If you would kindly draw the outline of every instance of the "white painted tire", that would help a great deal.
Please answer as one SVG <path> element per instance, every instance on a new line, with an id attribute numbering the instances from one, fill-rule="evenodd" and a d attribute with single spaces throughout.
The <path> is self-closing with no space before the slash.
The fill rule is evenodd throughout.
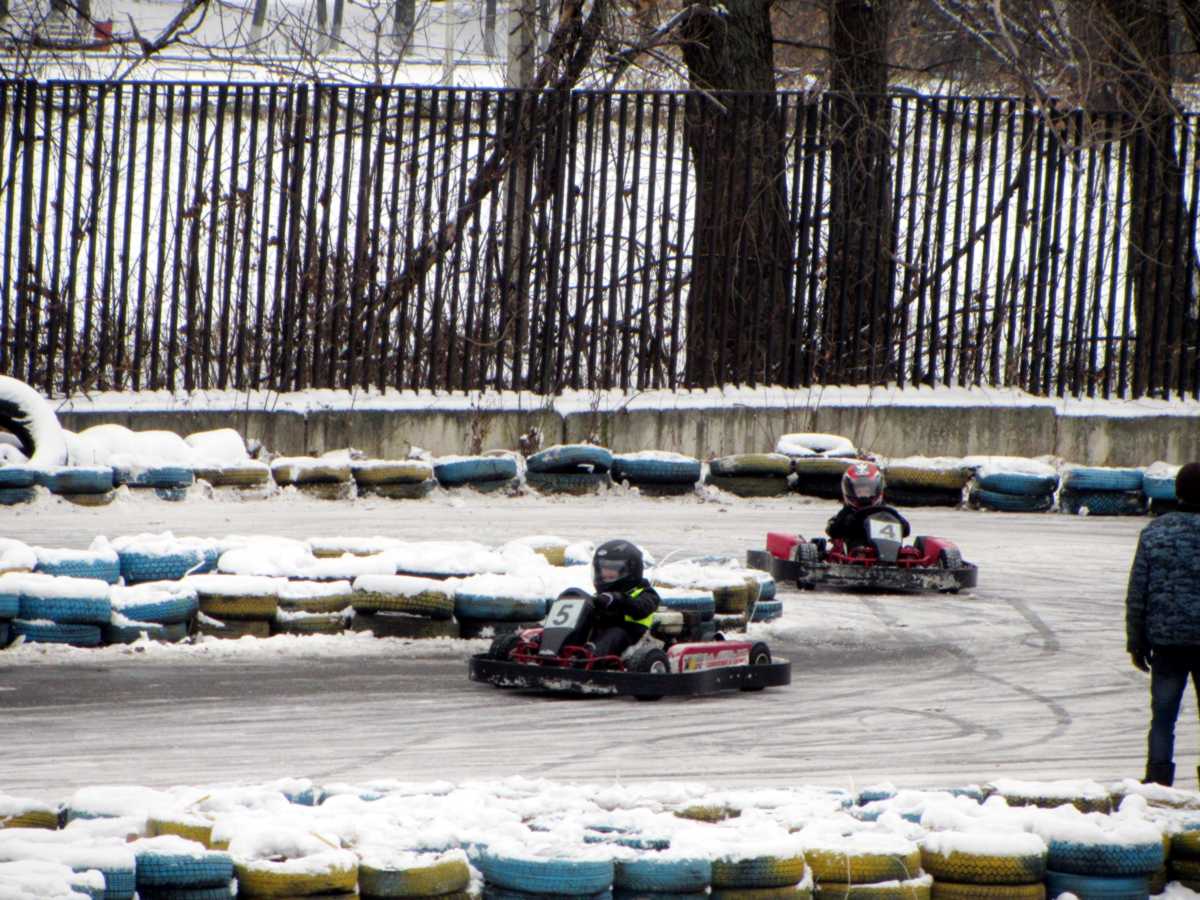
<path id="1" fill-rule="evenodd" d="M 0 376 L 0 427 L 11 432 L 18 440 L 31 466 L 61 466 L 67 464 L 67 450 L 66 437 L 54 411 L 42 395 L 24 382 L 7 376 Z"/>

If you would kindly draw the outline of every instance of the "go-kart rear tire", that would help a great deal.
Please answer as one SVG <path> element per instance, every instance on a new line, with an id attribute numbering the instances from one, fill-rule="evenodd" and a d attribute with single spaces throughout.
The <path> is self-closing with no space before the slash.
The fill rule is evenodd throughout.
<path id="1" fill-rule="evenodd" d="M 510 657 L 512 652 L 521 641 L 520 635 L 515 633 L 497 635 L 492 642 L 486 655 L 489 660 L 507 661 Z"/>
<path id="2" fill-rule="evenodd" d="M 757 642 L 752 645 L 749 654 L 749 665 L 753 666 L 760 665 L 770 665 L 772 661 L 770 651 L 766 643 L 762 642 Z M 739 689 L 744 692 L 756 692 L 764 690 L 764 686 L 760 685 L 758 686 L 746 686 Z"/>
<path id="3" fill-rule="evenodd" d="M 628 669 L 637 673 L 650 674 L 668 674 L 670 670 L 670 663 L 667 654 L 662 650 L 656 647 L 648 647 L 638 651 L 631 656 L 628 663 Z M 640 701 L 656 701 L 661 700 L 663 695 L 659 694 L 636 694 L 636 699 Z"/>
<path id="4" fill-rule="evenodd" d="M 938 564 L 940 568 L 948 570 L 961 568 L 963 564 L 960 550 L 947 548 L 940 551 L 939 555 Z M 953 594 L 959 594 L 959 587 L 943 589 L 942 593 Z"/>

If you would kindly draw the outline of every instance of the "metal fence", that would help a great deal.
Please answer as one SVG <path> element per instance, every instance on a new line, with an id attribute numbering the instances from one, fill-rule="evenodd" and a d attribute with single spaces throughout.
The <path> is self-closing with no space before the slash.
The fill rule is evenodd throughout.
<path id="1" fill-rule="evenodd" d="M 1196 305 L 1196 237 L 1200 174 L 1196 117 L 1181 118 L 1173 130 L 1180 196 L 1167 223 L 1188 252 L 1174 278 L 1189 302 L 1153 324 L 1139 321 L 1130 257 L 1132 204 L 1140 150 L 1116 116 L 1048 115 L 1012 98 L 885 97 L 888 165 L 876 171 L 879 226 L 869 236 L 837 225 L 831 98 L 798 93 L 705 96 L 670 92 L 589 92 L 540 99 L 505 90 L 291 84 L 27 82 L 0 83 L 0 370 L 55 394 L 87 389 L 380 387 L 454 389 L 691 388 L 712 382 L 701 362 L 700 319 L 718 319 L 752 349 L 716 377 L 744 384 L 925 383 L 1008 385 L 1040 394 L 1200 394 L 1200 313 Z M 736 137 L 728 173 L 697 179 L 696 155 L 714 148 L 687 131 L 707 107 L 734 124 L 766 106 L 778 130 L 776 183 L 786 201 L 782 252 L 758 281 L 776 286 L 785 300 L 774 319 L 725 272 L 748 256 L 764 265 L 749 236 L 719 260 L 697 238 L 697 202 L 724 176 L 728 219 L 750 202 L 748 171 L 762 149 Z M 412 262 L 472 193 L 496 142 L 514 142 L 513 121 L 534 102 L 550 103 L 549 126 L 419 278 L 407 280 Z M 868 253 L 885 260 L 868 284 L 832 292 L 831 266 Z M 885 307 L 867 315 L 866 293 Z"/>

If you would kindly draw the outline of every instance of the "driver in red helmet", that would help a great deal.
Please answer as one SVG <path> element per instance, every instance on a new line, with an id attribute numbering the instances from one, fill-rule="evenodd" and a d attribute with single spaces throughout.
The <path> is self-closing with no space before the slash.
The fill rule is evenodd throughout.
<path id="1" fill-rule="evenodd" d="M 849 547 L 870 544 L 866 521 L 870 515 L 886 511 L 901 523 L 903 537 L 910 535 L 910 524 L 895 508 L 884 505 L 884 477 L 882 472 L 875 464 L 868 462 L 857 462 L 848 467 L 842 478 L 842 492 L 845 506 L 827 523 L 826 532 L 831 539 L 842 539 Z"/>

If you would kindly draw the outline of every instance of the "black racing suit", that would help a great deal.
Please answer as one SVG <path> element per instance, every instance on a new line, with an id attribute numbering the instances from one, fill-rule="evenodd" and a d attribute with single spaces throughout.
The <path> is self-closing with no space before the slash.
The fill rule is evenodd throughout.
<path id="1" fill-rule="evenodd" d="M 651 617 L 660 604 L 660 598 L 648 580 L 642 579 L 640 583 L 629 590 L 606 592 L 614 599 L 604 607 L 599 601 L 595 605 L 592 642 L 596 656 L 619 655 L 626 649 L 639 640 L 649 628 Z M 603 596 L 605 592 L 599 592 L 596 597 Z"/>
<path id="2" fill-rule="evenodd" d="M 908 521 L 894 508 L 882 505 L 860 508 L 846 505 L 827 523 L 826 532 L 831 539 L 841 538 L 848 547 L 865 546 L 871 544 L 866 522 L 867 518 L 878 513 L 886 513 L 894 517 L 900 522 L 902 529 L 902 537 L 907 537 L 911 530 Z"/>

